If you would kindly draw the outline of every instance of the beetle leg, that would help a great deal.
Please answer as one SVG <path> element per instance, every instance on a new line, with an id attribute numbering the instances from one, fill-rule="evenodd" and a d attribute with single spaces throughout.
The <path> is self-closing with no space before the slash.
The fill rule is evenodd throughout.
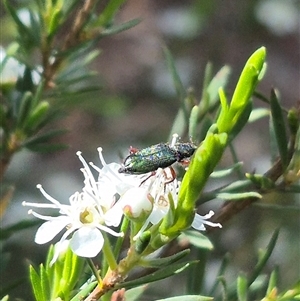
<path id="1" fill-rule="evenodd" d="M 151 174 L 142 181 L 139 186 L 140 186 L 145 183 L 148 179 L 156 174 L 156 172 L 154 171 L 152 171 Z"/>
<path id="2" fill-rule="evenodd" d="M 170 165 L 169 169 L 171 173 L 171 177 L 168 177 L 167 173 L 166 173 L 164 169 L 164 173 L 166 181 L 164 183 L 165 185 L 170 183 L 174 181 L 176 177 L 176 173 L 173 167 L 171 166 Z"/>

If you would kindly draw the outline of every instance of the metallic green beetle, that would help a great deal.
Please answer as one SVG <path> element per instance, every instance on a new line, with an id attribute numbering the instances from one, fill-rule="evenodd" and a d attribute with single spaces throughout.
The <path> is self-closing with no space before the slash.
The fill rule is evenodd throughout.
<path id="1" fill-rule="evenodd" d="M 196 146 L 192 143 L 176 143 L 172 145 L 165 143 L 161 143 L 139 150 L 132 148 L 130 149 L 130 153 L 125 159 L 122 167 L 118 170 L 120 174 L 121 173 L 134 174 L 142 174 L 155 171 L 159 168 L 165 168 L 170 166 L 177 161 L 178 162 L 184 162 L 184 160 L 192 156 L 196 149 Z"/>

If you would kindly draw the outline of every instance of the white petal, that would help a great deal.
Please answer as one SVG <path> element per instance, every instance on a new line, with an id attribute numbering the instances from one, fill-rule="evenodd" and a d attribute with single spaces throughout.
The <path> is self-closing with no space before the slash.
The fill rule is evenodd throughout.
<path id="1" fill-rule="evenodd" d="M 167 213 L 168 212 L 168 208 L 162 208 L 154 206 L 153 210 L 149 217 L 149 221 L 154 225 L 160 222 L 164 217 Z"/>
<path id="2" fill-rule="evenodd" d="M 73 228 L 69 228 L 63 235 L 58 243 L 57 242 L 58 247 L 55 248 L 54 256 L 53 257 L 50 263 L 50 266 L 56 261 L 59 256 L 59 254 L 65 244 L 66 239 L 70 234 L 76 230 L 76 229 L 74 226 Z M 69 244 L 69 241 L 68 242 Z"/>
<path id="3" fill-rule="evenodd" d="M 58 242 L 54 245 L 54 255 L 50 263 L 50 265 L 51 267 L 58 258 L 61 252 L 66 252 L 67 249 L 69 245 L 69 240 L 62 240 Z"/>
<path id="4" fill-rule="evenodd" d="M 149 215 L 152 210 L 153 206 L 153 204 L 149 198 L 147 189 L 140 187 L 135 187 L 126 191 L 119 201 L 120 204 L 123 209 L 129 206 L 131 211 L 132 217 L 138 217 L 144 212 L 148 212 Z"/>
<path id="5" fill-rule="evenodd" d="M 42 244 L 46 243 L 50 241 L 63 229 L 70 223 L 70 218 L 66 216 L 61 216 L 59 217 L 54 219 L 46 222 L 41 225 L 38 229 L 35 236 L 35 242 L 38 244 Z"/>
<path id="6" fill-rule="evenodd" d="M 79 229 L 74 233 L 70 242 L 70 246 L 73 252 L 77 255 L 83 257 L 89 257 L 87 258 L 95 257 L 101 250 L 103 246 L 104 242 L 104 241 L 103 237 L 101 233 L 97 228 L 83 227 Z"/>
<path id="7" fill-rule="evenodd" d="M 200 231 L 204 231 L 206 230 L 205 225 L 207 225 L 213 227 L 217 227 L 222 228 L 222 226 L 220 223 L 216 223 L 212 222 L 206 220 L 214 215 L 214 213 L 215 212 L 211 211 L 209 213 L 203 216 L 199 215 L 200 214 L 195 214 L 195 216 L 192 225 L 193 228 Z"/>
<path id="8" fill-rule="evenodd" d="M 106 226 L 112 226 L 117 227 L 120 223 L 123 215 L 123 211 L 121 206 L 119 202 L 118 203 L 114 205 L 111 209 L 106 212 L 104 216 Z"/>
<path id="9" fill-rule="evenodd" d="M 205 220 L 204 220 L 202 216 L 198 214 L 195 214 L 194 221 L 193 219 L 192 226 L 193 228 L 200 231 L 205 231 L 206 228 L 205 228 L 204 224 L 203 224 Z"/>

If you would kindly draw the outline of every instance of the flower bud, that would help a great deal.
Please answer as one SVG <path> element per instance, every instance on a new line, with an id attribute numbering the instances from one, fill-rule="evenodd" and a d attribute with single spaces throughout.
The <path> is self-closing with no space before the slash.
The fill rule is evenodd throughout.
<path id="1" fill-rule="evenodd" d="M 124 213 L 127 218 L 136 222 L 141 222 L 145 221 L 152 211 L 153 207 L 153 200 L 149 193 L 148 193 L 147 189 L 140 187 L 136 187 L 131 189 L 125 192 L 125 193 L 122 197 L 122 204 L 123 204 L 122 208 Z"/>

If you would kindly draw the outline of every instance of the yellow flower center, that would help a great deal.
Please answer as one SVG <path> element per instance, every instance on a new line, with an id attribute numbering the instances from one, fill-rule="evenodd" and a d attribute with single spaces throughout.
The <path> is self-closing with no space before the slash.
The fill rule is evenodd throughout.
<path id="1" fill-rule="evenodd" d="M 88 224 L 93 222 L 93 220 L 94 222 L 93 213 L 86 208 L 83 212 L 80 213 L 80 222 L 82 222 L 84 224 Z"/>

